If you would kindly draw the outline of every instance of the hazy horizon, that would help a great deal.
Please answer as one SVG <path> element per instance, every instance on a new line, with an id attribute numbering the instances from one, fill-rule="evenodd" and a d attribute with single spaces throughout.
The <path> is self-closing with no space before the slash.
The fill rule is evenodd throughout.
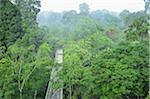
<path id="1" fill-rule="evenodd" d="M 90 9 L 91 9 L 90 11 L 98 10 L 102 10 L 104 9 L 115 12 L 120 12 L 125 9 L 131 11 L 129 12 L 141 11 L 139 10 L 144 10 L 144 0 L 118 0 L 114 1 L 110 0 L 60 0 L 62 1 L 58 0 L 41 0 L 41 11 L 47 11 L 60 12 L 72 10 L 77 10 L 75 11 L 79 12 L 79 4 L 84 3 L 84 2 L 88 4 Z"/>

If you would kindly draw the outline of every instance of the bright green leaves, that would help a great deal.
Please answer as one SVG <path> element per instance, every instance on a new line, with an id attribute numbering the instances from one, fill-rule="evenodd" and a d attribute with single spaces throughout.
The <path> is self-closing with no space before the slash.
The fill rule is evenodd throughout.
<path id="1" fill-rule="evenodd" d="M 72 95 L 72 97 L 75 97 L 80 96 L 88 99 L 88 98 L 92 97 L 91 91 L 92 92 L 97 93 L 97 91 L 95 87 L 95 83 L 92 83 L 96 81 L 95 77 L 98 75 L 93 73 L 92 74 L 93 66 L 91 66 L 91 62 L 93 59 L 94 56 L 95 58 L 96 53 L 108 47 L 113 43 L 112 40 L 103 34 L 99 32 L 95 33 L 85 39 L 82 39 L 76 42 L 67 42 L 69 43 L 65 44 L 64 49 L 63 69 L 61 73 L 61 78 L 63 81 L 65 89 L 68 90 L 69 86 L 72 86 L 73 88 L 71 92 L 77 94 Z M 97 82 L 99 82 L 98 79 Z M 108 74 L 109 76 L 109 73 Z"/>
<path id="2" fill-rule="evenodd" d="M 91 47 L 96 50 L 98 51 L 99 50 L 105 49 L 106 47 L 110 47 L 113 43 L 111 39 L 110 39 L 106 36 L 100 32 L 96 32 L 98 33 L 95 33 L 89 37 L 91 38 L 87 39 L 89 40 L 90 43 L 91 41 Z"/>
<path id="3" fill-rule="evenodd" d="M 43 62 L 47 60 L 50 62 L 51 61 L 50 56 L 51 51 L 50 47 L 47 43 L 43 43 L 39 48 L 37 55 L 37 60 L 40 60 L 42 62 L 43 60 Z"/>
<path id="4" fill-rule="evenodd" d="M 148 80 L 145 78 L 148 78 L 148 50 L 146 46 L 141 43 L 137 42 L 133 42 L 131 43 L 122 43 L 115 48 L 113 49 L 107 49 L 103 51 L 98 53 L 96 57 L 93 61 L 93 72 L 95 76 L 95 80 L 97 91 L 96 91 L 100 96 L 100 98 L 104 97 L 111 98 L 120 98 L 128 94 L 128 95 L 133 94 L 130 96 L 144 96 L 148 93 L 145 93 L 145 86 L 148 86 Z M 144 52 L 142 55 L 141 52 Z"/>
<path id="5" fill-rule="evenodd" d="M 51 47 L 46 43 L 42 43 L 44 44 L 41 44 L 35 58 L 35 64 L 36 68 L 34 72 L 32 74 L 28 82 L 26 87 L 29 89 L 33 90 L 37 90 L 41 91 L 41 94 L 43 90 L 44 92 L 43 86 L 44 88 L 46 84 L 49 80 L 50 73 L 52 66 L 51 67 L 52 63 L 52 60 L 50 56 L 51 51 Z M 42 96 L 44 97 L 43 94 Z M 42 90 L 39 90 L 40 89 Z"/>
<path id="6" fill-rule="evenodd" d="M 13 45 L 8 48 L 8 53 L 9 57 L 8 57 L 11 64 L 12 65 L 15 67 L 15 71 L 14 69 L 16 80 L 19 82 L 18 85 L 17 89 L 14 91 L 16 92 L 22 91 L 26 94 L 22 96 L 28 99 L 28 94 L 31 92 L 32 95 L 30 97 L 34 96 L 32 90 L 33 91 L 41 89 L 45 86 L 49 79 L 51 66 L 52 62 L 51 60 L 52 60 L 50 56 L 51 52 L 51 46 L 42 39 L 46 36 L 40 32 L 43 32 L 42 29 L 30 28 L 29 33 L 30 34 L 25 34 L 23 38 L 19 40 Z M 33 33 L 33 30 L 32 29 L 36 29 Z M 44 88 L 43 90 L 39 90 L 43 92 Z M 15 95 L 18 96 L 18 94 Z M 26 91 L 27 89 L 28 91 Z M 29 91 L 30 89 L 31 91 Z M 44 42 L 46 43 L 43 43 Z"/>
<path id="7" fill-rule="evenodd" d="M 87 50 L 82 48 L 78 45 L 74 43 L 70 43 L 72 44 L 67 44 L 65 47 L 64 53 L 65 57 L 64 55 L 64 60 L 63 65 L 64 63 L 64 69 L 68 71 L 65 73 L 71 73 L 67 75 L 71 77 L 72 78 L 68 78 L 73 80 L 70 81 L 74 80 L 73 81 L 77 79 L 78 81 L 78 76 L 76 75 L 80 75 L 81 72 L 80 71 L 84 70 L 83 67 L 85 62 L 87 62 L 88 58 L 89 60 L 90 55 Z M 73 78 L 75 77 L 76 79 Z"/>
<path id="8" fill-rule="evenodd" d="M 4 58 L 0 60 L 0 90 L 1 88 L 0 93 L 0 98 L 2 98 L 6 99 L 11 98 L 11 96 L 15 94 L 15 90 L 16 84 L 14 82 L 15 78 L 14 80 L 14 69 L 15 69 L 6 58 Z"/>
<path id="9" fill-rule="evenodd" d="M 90 52 L 89 54 L 88 50 L 84 49 L 80 46 L 74 42 L 70 43 L 65 45 L 64 53 L 64 56 L 63 69 L 61 73 L 61 77 L 63 81 L 65 86 L 64 87 L 72 86 L 76 86 L 76 87 L 72 92 L 76 93 L 76 97 L 79 94 L 87 95 L 85 93 L 87 93 L 91 87 L 90 85 L 92 85 L 92 74 L 91 69 L 90 67 L 86 67 L 84 66 L 85 62 L 89 61 L 90 56 Z M 84 90 L 84 94 L 82 91 Z"/>

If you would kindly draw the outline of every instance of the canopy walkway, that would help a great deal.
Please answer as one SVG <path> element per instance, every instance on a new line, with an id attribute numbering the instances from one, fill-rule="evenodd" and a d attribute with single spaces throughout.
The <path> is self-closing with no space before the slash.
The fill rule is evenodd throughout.
<path id="1" fill-rule="evenodd" d="M 52 86 L 52 84 L 57 83 L 59 83 L 60 80 L 58 76 L 58 72 L 62 70 L 62 65 L 54 67 L 53 66 L 51 73 L 50 79 L 47 90 L 46 94 L 45 99 L 63 99 L 63 88 L 58 89 L 54 89 L 50 86 Z M 55 61 L 59 64 L 61 64 L 63 61 L 63 49 L 61 48 L 59 49 L 57 49 L 56 52 L 55 57 Z"/>

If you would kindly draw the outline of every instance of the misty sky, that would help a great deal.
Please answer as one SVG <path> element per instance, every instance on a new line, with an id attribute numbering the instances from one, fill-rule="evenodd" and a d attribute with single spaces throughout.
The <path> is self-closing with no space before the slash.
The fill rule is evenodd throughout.
<path id="1" fill-rule="evenodd" d="M 42 4 L 41 10 L 44 11 L 52 11 L 50 10 L 54 11 L 59 12 L 66 10 L 66 11 L 71 10 L 75 10 L 80 11 L 78 10 L 79 8 L 79 4 L 83 3 L 83 2 L 87 3 L 90 7 L 91 10 L 94 10 L 101 9 L 99 10 L 106 9 L 110 11 L 120 12 L 121 11 L 124 9 L 126 9 L 132 12 L 135 11 L 144 10 L 144 0 L 41 0 L 41 6 Z"/>

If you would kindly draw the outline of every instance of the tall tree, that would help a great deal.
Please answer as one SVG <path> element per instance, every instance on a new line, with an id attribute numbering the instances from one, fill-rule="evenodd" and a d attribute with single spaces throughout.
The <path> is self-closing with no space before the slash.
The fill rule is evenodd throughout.
<path id="1" fill-rule="evenodd" d="M 65 12 L 63 16 L 62 21 L 64 24 L 68 24 L 69 26 L 73 25 L 73 22 L 74 24 L 77 20 L 77 12 L 74 10 L 70 10 L 72 11 Z"/>
<path id="2" fill-rule="evenodd" d="M 0 46 L 4 46 L 4 52 L 6 52 L 8 48 L 9 45 L 13 44 L 16 40 L 22 36 L 22 26 L 21 21 L 22 23 L 21 16 L 20 12 L 17 7 L 8 0 L 0 0 L 0 36 L 1 34 L 0 39 Z"/>
<path id="3" fill-rule="evenodd" d="M 141 17 L 134 20 L 133 22 L 125 32 L 126 38 L 127 40 L 134 41 L 148 41 L 148 27 L 149 29 L 148 16 L 146 15 L 143 17 Z"/>
<path id="4" fill-rule="evenodd" d="M 38 13 L 39 13 L 41 5 L 40 4 L 40 0 L 15 0 L 14 3 L 18 8 L 20 11 L 22 15 L 23 23 L 22 21 L 23 25 L 23 30 L 25 30 L 30 27 L 34 26 L 36 23 L 36 18 Z"/>
<path id="5" fill-rule="evenodd" d="M 148 14 L 150 14 L 150 0 L 144 0 L 145 4 L 145 12 Z"/>
<path id="6" fill-rule="evenodd" d="M 89 14 L 89 9 L 90 11 L 89 5 L 85 3 L 83 3 L 79 5 L 80 13 L 80 14 L 87 15 Z"/>

